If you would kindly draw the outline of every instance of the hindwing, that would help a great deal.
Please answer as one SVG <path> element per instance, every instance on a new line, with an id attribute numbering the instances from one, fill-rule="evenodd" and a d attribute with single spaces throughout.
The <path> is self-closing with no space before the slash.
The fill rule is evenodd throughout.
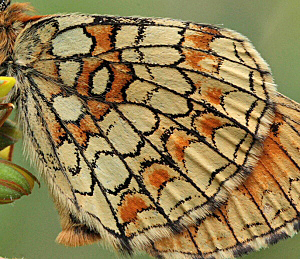
<path id="1" fill-rule="evenodd" d="M 232 31 L 211 26 L 163 19 L 128 18 L 73 14 L 47 17 L 27 25 L 16 39 L 13 55 L 14 69 L 9 72 L 17 79 L 18 103 L 27 149 L 35 160 L 49 185 L 60 212 L 64 229 L 59 239 L 62 243 L 73 245 L 88 243 L 101 238 L 112 241 L 116 247 L 130 249 L 130 245 L 142 248 L 147 247 L 150 241 L 162 238 L 191 225 L 210 214 L 226 200 L 229 192 L 242 182 L 253 169 L 261 152 L 262 142 L 267 136 L 274 113 L 273 102 L 275 89 L 268 66 L 245 37 Z M 78 233 L 85 235 L 84 239 L 78 238 Z"/>

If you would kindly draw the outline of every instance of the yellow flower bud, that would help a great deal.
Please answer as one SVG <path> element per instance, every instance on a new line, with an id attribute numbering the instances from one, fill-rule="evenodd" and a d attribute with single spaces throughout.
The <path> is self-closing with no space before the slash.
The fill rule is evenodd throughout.
<path id="1" fill-rule="evenodd" d="M 0 77 L 0 97 L 5 97 L 10 91 L 14 85 L 15 85 L 16 81 L 13 77 Z"/>

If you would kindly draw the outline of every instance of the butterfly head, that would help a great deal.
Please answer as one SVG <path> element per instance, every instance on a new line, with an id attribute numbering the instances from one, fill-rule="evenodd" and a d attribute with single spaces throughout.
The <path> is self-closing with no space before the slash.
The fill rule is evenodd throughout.
<path id="1" fill-rule="evenodd" d="M 7 8 L 10 4 L 10 0 L 1 0 L 0 3 L 0 11 L 3 11 L 7 9 Z"/>

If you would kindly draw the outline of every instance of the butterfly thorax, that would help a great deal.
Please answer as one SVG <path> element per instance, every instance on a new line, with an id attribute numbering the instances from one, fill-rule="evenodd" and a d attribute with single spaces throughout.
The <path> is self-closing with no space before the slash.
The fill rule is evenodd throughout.
<path id="1" fill-rule="evenodd" d="M 10 5 L 8 4 L 3 6 L 0 15 L 0 70 L 1 74 L 5 74 L 6 69 L 7 65 L 5 61 L 9 61 L 14 48 L 15 41 L 18 35 L 23 29 L 27 23 L 34 21 L 40 18 L 42 16 L 29 16 L 26 12 L 34 10 L 29 4 L 23 3 L 18 3 Z"/>
<path id="2" fill-rule="evenodd" d="M 26 4 L 14 4 L 10 6 L 5 10 L 0 13 L 0 63 L 2 64 L 11 54 L 13 50 L 14 43 L 17 36 L 24 27 L 26 18 L 29 17 L 24 13 L 31 8 Z"/>

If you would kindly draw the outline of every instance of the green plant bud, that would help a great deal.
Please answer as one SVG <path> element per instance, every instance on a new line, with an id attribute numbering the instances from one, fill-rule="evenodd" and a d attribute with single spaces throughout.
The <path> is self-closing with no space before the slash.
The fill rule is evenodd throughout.
<path id="1" fill-rule="evenodd" d="M 35 180 L 39 184 L 38 179 L 25 169 L 11 162 L 6 160 L 0 159 L 0 204 L 5 204 L 10 203 L 20 198 L 24 195 L 29 195 L 33 189 Z"/>

